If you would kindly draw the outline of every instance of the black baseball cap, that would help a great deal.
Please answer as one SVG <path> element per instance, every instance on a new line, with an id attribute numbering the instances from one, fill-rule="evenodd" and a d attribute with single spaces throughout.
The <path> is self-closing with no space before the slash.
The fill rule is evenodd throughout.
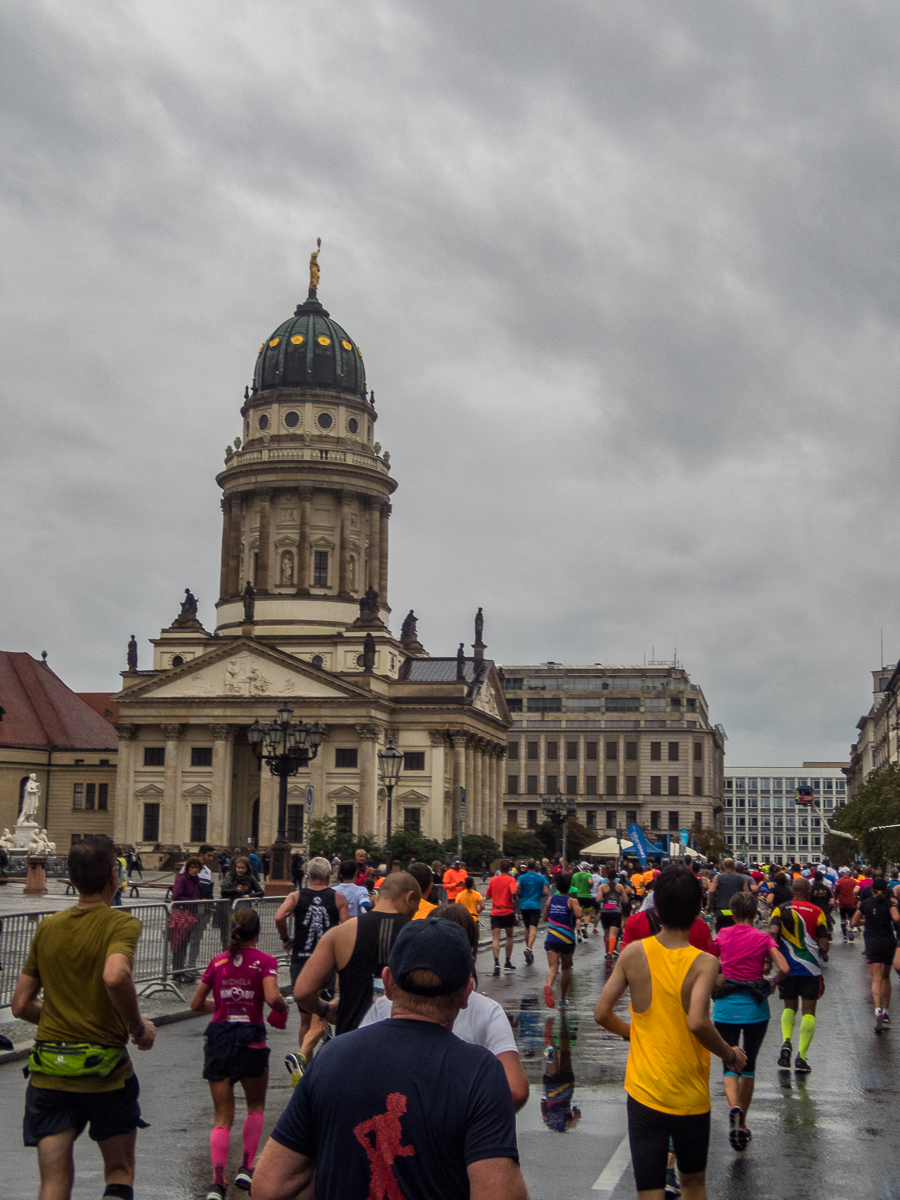
<path id="1" fill-rule="evenodd" d="M 460 925 L 445 918 L 410 921 L 402 928 L 396 939 L 390 955 L 389 966 L 392 976 L 398 987 L 412 994 L 424 996 L 448 995 L 461 989 L 469 981 L 474 965 L 468 938 Z M 407 977 L 416 970 L 429 970 L 441 980 L 439 985 L 423 986 L 412 983 Z"/>

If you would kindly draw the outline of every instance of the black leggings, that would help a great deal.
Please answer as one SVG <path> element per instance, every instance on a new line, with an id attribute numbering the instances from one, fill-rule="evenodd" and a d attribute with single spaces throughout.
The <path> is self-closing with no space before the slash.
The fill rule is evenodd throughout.
<path id="1" fill-rule="evenodd" d="M 679 1171 L 685 1174 L 699 1173 L 706 1169 L 710 1127 L 710 1112 L 696 1115 L 672 1115 L 645 1106 L 629 1095 L 627 1101 L 628 1134 L 637 1192 L 665 1188 L 669 1142 L 671 1138 Z"/>
<path id="2" fill-rule="evenodd" d="M 765 1037 L 769 1022 L 765 1021 L 742 1024 L 714 1021 L 716 1029 L 729 1046 L 739 1046 L 743 1031 L 743 1047 L 747 1061 L 741 1076 L 752 1078 L 755 1074 L 756 1059 Z M 738 1074 L 728 1068 L 723 1060 L 723 1074 Z"/>

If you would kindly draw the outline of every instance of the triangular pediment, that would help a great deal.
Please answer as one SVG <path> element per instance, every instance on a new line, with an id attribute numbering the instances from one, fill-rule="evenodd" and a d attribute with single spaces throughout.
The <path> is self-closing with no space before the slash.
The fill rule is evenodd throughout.
<path id="1" fill-rule="evenodd" d="M 198 784 L 182 792 L 183 798 L 191 800 L 195 802 L 204 802 L 209 800 L 212 794 L 211 789 L 200 784 Z"/>
<path id="2" fill-rule="evenodd" d="M 347 785 L 344 785 L 328 792 L 328 799 L 352 801 L 358 799 L 358 792 Z"/>
<path id="3" fill-rule="evenodd" d="M 119 694 L 117 701 L 139 697 L 201 699 L 207 697 L 231 699 L 287 698 L 337 700 L 369 695 L 344 680 L 336 680 L 327 672 L 276 648 L 247 639 L 239 639 L 224 645 L 219 645 L 179 666 L 157 673 L 137 686 Z"/>
<path id="4" fill-rule="evenodd" d="M 410 789 L 400 795 L 399 800 L 405 803 L 417 803 L 426 801 L 430 798 L 414 789 Z"/>
<path id="5" fill-rule="evenodd" d="M 472 702 L 472 707 L 500 720 L 510 722 L 509 715 L 504 696 L 496 670 L 492 667 L 487 676 L 478 688 Z"/>
<path id="6" fill-rule="evenodd" d="M 155 802 L 162 799 L 164 794 L 163 789 L 153 784 L 149 784 L 135 791 L 135 798 L 143 802 Z"/>

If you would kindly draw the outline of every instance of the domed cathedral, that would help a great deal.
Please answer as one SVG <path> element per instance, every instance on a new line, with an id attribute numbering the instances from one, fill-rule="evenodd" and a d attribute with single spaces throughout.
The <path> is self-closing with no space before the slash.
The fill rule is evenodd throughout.
<path id="1" fill-rule="evenodd" d="M 390 499 L 397 485 L 376 434 L 377 417 L 360 347 L 319 302 L 318 250 L 311 256 L 308 298 L 260 345 L 252 383 L 244 392 L 241 432 L 226 449 L 224 470 L 218 475 L 223 515 L 220 580 L 214 632 L 202 627 L 197 600 L 187 588 L 175 620 L 153 640 L 153 669 L 139 669 L 137 642 L 133 637 L 119 695 L 119 756 L 115 811 L 116 840 L 137 845 L 145 855 L 194 848 L 205 840 L 221 846 L 269 845 L 277 834 L 279 780 L 259 761 L 247 735 L 255 721 L 268 728 L 287 704 L 294 720 L 321 726 L 321 743 L 313 759 L 288 779 L 287 840 L 302 846 L 306 821 L 324 816 L 384 844 L 388 795 L 380 783 L 378 752 L 392 743 L 404 756 L 393 795 L 393 827 L 411 823 L 439 841 L 457 833 L 460 788 L 467 789 L 466 831 L 502 838 L 503 758 L 510 719 L 497 669 L 486 656 L 480 608 L 471 652 L 432 658 L 419 640 L 416 615 L 410 609 L 396 638 L 389 628 L 388 565 Z M 311 785 L 311 817 L 305 801 Z"/>

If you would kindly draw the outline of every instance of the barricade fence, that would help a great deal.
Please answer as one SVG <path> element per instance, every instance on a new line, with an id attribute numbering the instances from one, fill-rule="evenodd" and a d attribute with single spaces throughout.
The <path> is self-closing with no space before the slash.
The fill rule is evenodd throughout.
<path id="1" fill-rule="evenodd" d="M 143 924 L 133 967 L 134 981 L 139 990 L 152 990 L 153 985 L 177 992 L 176 984 L 199 978 L 211 959 L 228 946 L 233 905 L 232 900 L 201 900 L 161 904 L 123 905 L 123 910 L 134 914 Z M 57 910 L 14 914 L 0 918 L 0 1008 L 10 1004 L 17 979 L 26 960 L 32 940 L 40 922 Z M 254 907 L 260 914 L 259 949 L 285 963 L 289 959 L 275 926 L 275 914 L 285 897 L 256 897 L 239 900 L 238 905 Z"/>

